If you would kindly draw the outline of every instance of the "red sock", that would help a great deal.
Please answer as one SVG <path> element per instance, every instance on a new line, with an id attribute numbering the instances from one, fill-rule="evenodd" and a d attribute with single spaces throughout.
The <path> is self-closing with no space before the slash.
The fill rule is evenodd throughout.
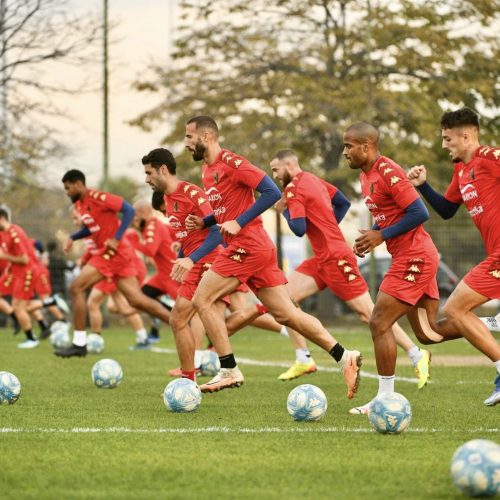
<path id="1" fill-rule="evenodd" d="M 268 312 L 268 311 L 267 307 L 262 304 L 256 304 L 256 307 L 260 315 L 262 315 Z"/>
<path id="2" fill-rule="evenodd" d="M 195 370 L 189 371 L 181 370 L 181 377 L 189 379 L 195 382 L 196 381 Z"/>

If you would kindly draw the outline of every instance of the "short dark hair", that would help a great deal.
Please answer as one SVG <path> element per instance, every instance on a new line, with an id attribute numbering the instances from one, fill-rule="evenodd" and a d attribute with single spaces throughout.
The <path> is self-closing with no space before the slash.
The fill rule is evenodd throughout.
<path id="1" fill-rule="evenodd" d="M 4 219 L 9 220 L 9 214 L 7 210 L 3 208 L 0 207 L 0 218 L 6 218 Z"/>
<path id="2" fill-rule="evenodd" d="M 168 149 L 164 148 L 156 148 L 151 151 L 146 155 L 142 159 L 142 164 L 145 165 L 149 164 L 157 170 L 163 165 L 166 165 L 168 170 L 170 174 L 175 175 L 176 173 L 176 162 L 174 157 Z"/>
<path id="3" fill-rule="evenodd" d="M 73 169 L 66 172 L 63 177 L 62 180 L 63 183 L 68 182 L 75 184 L 77 181 L 81 181 L 85 186 L 86 180 L 84 173 L 79 170 L 75 169 Z"/>
<path id="4" fill-rule="evenodd" d="M 164 194 L 161 192 L 157 191 L 153 191 L 151 203 L 154 210 L 163 211 L 161 210 L 162 204 L 163 206 L 165 202 L 164 199 Z"/>
<path id="5" fill-rule="evenodd" d="M 217 124 L 213 118 L 209 116 L 205 115 L 200 115 L 191 118 L 186 122 L 186 126 L 194 122 L 196 126 L 196 129 L 207 128 L 213 130 L 218 137 L 219 133 L 219 129 Z"/>
<path id="6" fill-rule="evenodd" d="M 276 159 L 281 160 L 288 157 L 293 157 L 297 158 L 297 154 L 291 149 L 283 149 L 278 151 L 274 154 L 274 155 L 272 159 Z"/>
<path id="7" fill-rule="evenodd" d="M 468 107 L 464 107 L 458 110 L 444 113 L 441 118 L 441 125 L 442 129 L 451 129 L 464 126 L 473 126 L 479 129 L 480 124 L 479 121 L 479 115 L 475 111 Z"/>

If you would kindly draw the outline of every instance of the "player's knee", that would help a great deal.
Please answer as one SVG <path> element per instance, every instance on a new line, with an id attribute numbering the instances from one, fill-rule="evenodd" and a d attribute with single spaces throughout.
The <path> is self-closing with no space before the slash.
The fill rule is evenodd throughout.
<path id="1" fill-rule="evenodd" d="M 197 313 L 201 315 L 207 310 L 211 307 L 212 304 L 203 297 L 194 295 L 192 302 L 195 309 Z"/>
<path id="2" fill-rule="evenodd" d="M 466 311 L 463 308 L 457 307 L 454 303 L 447 301 L 443 309 L 443 312 L 446 317 L 451 320 L 459 319 L 460 317 L 464 315 Z"/>
<path id="3" fill-rule="evenodd" d="M 368 324 L 369 324 L 371 316 L 371 314 L 364 312 L 358 312 L 358 316 L 363 323 Z"/>
<path id="4" fill-rule="evenodd" d="M 182 315 L 175 313 L 175 310 L 171 313 L 169 323 L 174 333 L 178 331 L 183 329 L 187 325 L 187 321 L 186 320 Z"/>

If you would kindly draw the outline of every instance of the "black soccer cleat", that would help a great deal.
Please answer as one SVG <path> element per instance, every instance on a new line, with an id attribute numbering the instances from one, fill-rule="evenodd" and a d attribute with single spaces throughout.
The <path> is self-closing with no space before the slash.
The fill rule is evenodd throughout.
<path id="1" fill-rule="evenodd" d="M 39 336 L 40 340 L 43 340 L 49 338 L 51 334 L 52 333 L 49 327 L 42 329 Z"/>
<path id="2" fill-rule="evenodd" d="M 74 357 L 85 357 L 87 354 L 87 349 L 86 345 L 82 346 L 78 346 L 73 344 L 69 347 L 60 349 L 55 351 L 54 354 L 57 356 L 65 358 Z"/>

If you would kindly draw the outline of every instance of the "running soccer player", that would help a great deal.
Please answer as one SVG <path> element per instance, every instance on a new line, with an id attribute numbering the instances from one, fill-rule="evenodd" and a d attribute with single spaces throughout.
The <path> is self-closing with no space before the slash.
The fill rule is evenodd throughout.
<path id="1" fill-rule="evenodd" d="M 314 255 L 298 266 L 288 277 L 288 288 L 291 298 L 297 303 L 327 287 L 341 300 L 345 302 L 364 322 L 368 323 L 374 306 L 367 285 L 358 268 L 356 257 L 347 243 L 338 225 L 349 209 L 350 203 L 340 190 L 309 172 L 304 172 L 300 167 L 297 155 L 291 149 L 277 151 L 269 164 L 274 177 L 283 187 L 284 191 L 282 198 L 275 206 L 285 217 L 292 231 L 301 238 L 305 233 L 310 241 Z M 396 322 L 392 328 L 397 344 L 407 352 L 416 371 L 419 390 L 426 385 L 429 377 L 430 352 L 419 349 Z M 308 349 L 304 338 L 292 330 L 291 337 L 298 358 L 295 364 L 278 378 L 282 380 L 290 380 L 317 370 L 312 358 L 307 359 Z"/>
<path id="2" fill-rule="evenodd" d="M 500 299 L 500 225 L 498 221 L 500 214 L 500 149 L 479 144 L 479 117 L 472 109 L 465 107 L 456 111 L 444 113 L 441 119 L 442 137 L 442 147 L 448 150 L 454 166 L 453 176 L 444 196 L 434 191 L 427 181 L 427 168 L 422 165 L 412 168 L 408 174 L 408 178 L 440 216 L 446 219 L 453 217 L 462 203 L 465 205 L 480 233 L 486 248 L 487 257 L 467 273 L 447 301 L 444 307 L 446 318 L 438 322 L 438 332 L 444 334 L 441 329 L 458 331 L 473 345 L 493 362 L 497 371 L 493 392 L 483 403 L 488 406 L 493 406 L 500 402 L 500 347 L 483 322 L 473 313 L 473 309 L 492 299 Z"/>
<path id="3" fill-rule="evenodd" d="M 26 349 L 37 347 L 40 341 L 34 337 L 31 320 L 27 309 L 29 301 L 33 298 L 35 283 L 35 268 L 34 264 L 36 259 L 32 242 L 21 227 L 9 221 L 9 214 L 4 208 L 0 208 L 0 231 L 2 231 L 2 249 L 0 249 L 0 259 L 11 263 L 10 270 L 12 278 L 5 289 L 10 290 L 12 298 L 12 308 L 21 328 L 25 332 L 26 340 L 18 345 L 19 348 Z"/>
<path id="4" fill-rule="evenodd" d="M 349 127 L 344 134 L 344 155 L 351 169 L 361 170 L 360 177 L 362 196 L 375 221 L 374 229 L 359 231 L 363 234 L 355 240 L 354 253 L 361 258 L 385 241 L 389 252 L 392 256 L 392 263 L 381 284 L 369 323 L 373 339 L 379 382 L 378 394 L 394 392 L 395 367 L 397 354 L 396 343 L 392 329 L 398 319 L 407 314 L 422 301 L 436 313 L 439 303 L 439 295 L 436 278 L 439 256 L 431 238 L 423 228 L 423 223 L 428 217 L 428 212 L 415 189 L 407 178 L 403 169 L 390 158 L 382 156 L 378 149 L 379 131 L 369 123 L 358 123 Z M 367 414 L 369 405 L 353 408 L 352 413 Z"/>
<path id="5" fill-rule="evenodd" d="M 183 378 L 195 379 L 195 339 L 189 323 L 196 312 L 192 300 L 195 291 L 204 273 L 210 268 L 218 253 L 217 247 L 222 239 L 216 227 L 188 232 L 185 225 L 186 218 L 191 214 L 203 217 L 212 214 L 212 209 L 205 193 L 198 186 L 178 179 L 176 173 L 176 162 L 170 151 L 163 148 L 156 148 L 142 158 L 147 183 L 156 191 L 164 194 L 168 221 L 174 232 L 176 241 L 181 242 L 180 255 L 175 261 L 170 274 L 173 279 L 182 283 L 177 290 L 177 298 L 171 313 L 170 324 L 173 330 Z M 217 314 L 223 318 L 225 306 L 221 299 L 216 301 Z"/>
<path id="6" fill-rule="evenodd" d="M 286 279 L 277 264 L 276 248 L 264 228 L 260 214 L 272 206 L 281 196 L 279 189 L 264 171 L 252 165 L 248 160 L 221 147 L 219 143 L 219 131 L 216 123 L 210 116 L 199 116 L 189 119 L 186 125 L 185 145 L 196 161 L 204 160 L 202 171 L 202 180 L 207 195 L 215 211 L 203 219 L 191 215 L 188 229 L 216 226 L 228 244 L 203 277 L 192 300 L 220 357 L 221 370 L 212 380 L 199 388 L 205 393 L 242 385 L 244 378 L 235 361 L 224 320 L 213 307 L 220 297 L 234 291 L 242 282 L 254 290 L 259 299 L 278 322 L 296 330 L 331 354 L 340 365 L 348 388 L 347 395 L 349 399 L 353 397 L 359 382 L 360 352 L 344 349 L 316 319 L 294 306 L 285 287 Z M 262 195 L 255 201 L 254 190 Z"/>
<path id="7" fill-rule="evenodd" d="M 137 270 L 127 264 L 134 259 L 134 250 L 123 236 L 134 215 L 134 208 L 119 196 L 87 188 L 84 174 L 78 170 L 70 170 L 64 174 L 62 180 L 67 196 L 72 200 L 81 216 L 84 227 L 70 236 L 64 245 L 64 250 L 68 251 L 75 240 L 92 236 L 97 248 L 97 253 L 91 257 L 71 286 L 71 292 L 74 315 L 74 329 L 73 344 L 69 348 L 57 350 L 55 354 L 62 357 L 85 356 L 87 352 L 85 323 L 86 317 L 86 290 L 106 277 L 116 278 L 118 288 L 125 296 L 131 306 L 158 317 L 168 323 L 169 319 L 168 312 L 156 301 L 144 295 L 140 290 L 137 279 Z M 118 217 L 118 213 L 122 213 L 121 222 Z"/>

